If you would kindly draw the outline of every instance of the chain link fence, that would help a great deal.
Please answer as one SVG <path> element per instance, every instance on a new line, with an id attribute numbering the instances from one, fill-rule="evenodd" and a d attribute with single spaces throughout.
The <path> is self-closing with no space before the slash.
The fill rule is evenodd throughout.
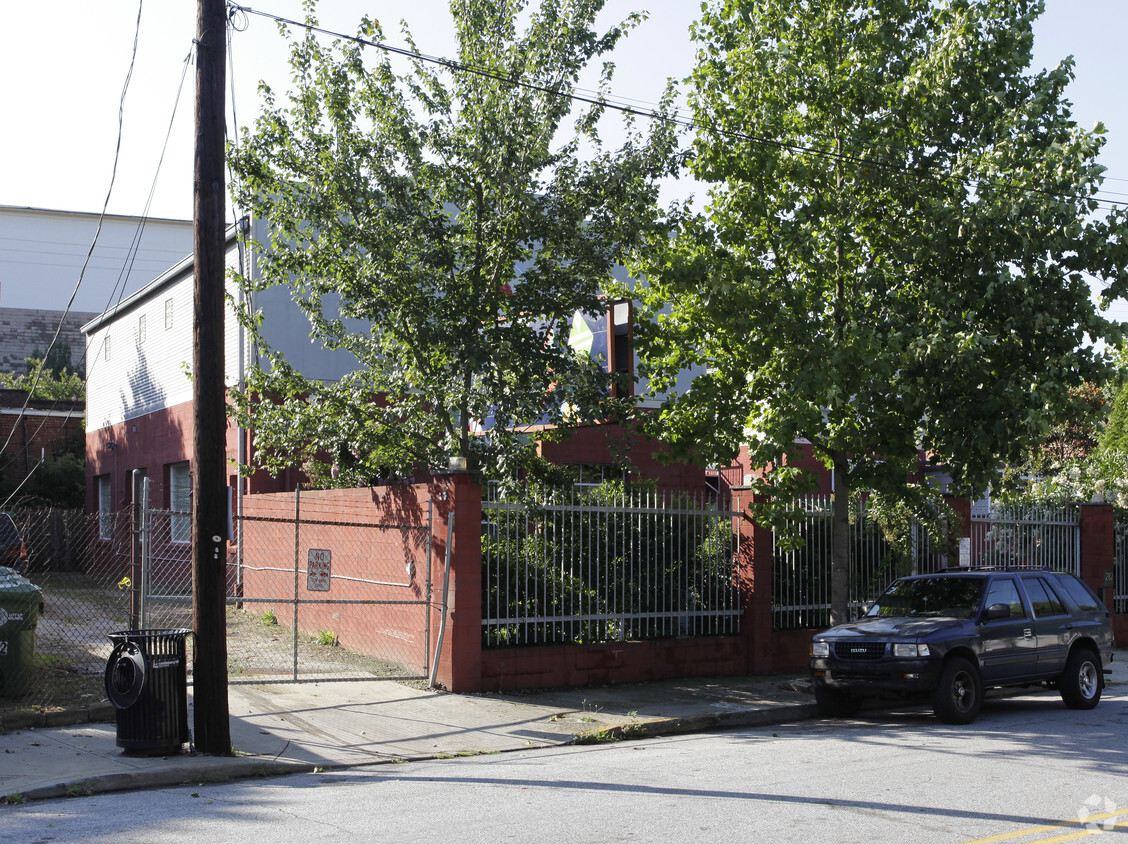
<path id="1" fill-rule="evenodd" d="M 399 514 L 395 521 L 372 506 L 347 503 L 313 492 L 255 496 L 246 500 L 244 514 L 236 522 L 242 539 L 228 579 L 234 602 L 229 614 L 229 682 L 330 679 L 422 679 L 429 668 L 431 575 L 431 518 L 429 509 Z"/>
<path id="2" fill-rule="evenodd" d="M 23 574 L 43 592 L 43 611 L 38 615 L 28 689 L 16 698 L 0 697 L 0 709 L 43 709 L 88 706 L 104 700 L 104 669 L 112 646 L 107 634 L 129 627 L 134 594 L 129 576 L 132 529 L 128 512 L 104 515 L 57 509 L 24 509 L 9 512 L 27 548 L 27 561 Z"/>
<path id="3" fill-rule="evenodd" d="M 226 568 L 227 598 L 227 656 L 230 683 L 332 679 L 418 679 L 426 676 L 428 602 L 430 590 L 429 524 L 385 525 L 339 510 L 313 507 L 297 522 L 291 503 L 288 513 L 263 503 L 258 516 L 235 520 L 244 543 L 230 543 Z M 108 634 L 129 629 L 192 628 L 192 573 L 189 512 L 143 509 L 137 526 L 128 510 L 107 514 L 55 509 L 25 509 L 10 512 L 28 551 L 23 575 L 41 590 L 43 599 L 35 630 L 29 682 L 11 696 L 0 687 L 0 712 L 87 707 L 105 701 L 104 674 L 112 645 Z M 188 637 L 189 684 L 195 641 Z"/>

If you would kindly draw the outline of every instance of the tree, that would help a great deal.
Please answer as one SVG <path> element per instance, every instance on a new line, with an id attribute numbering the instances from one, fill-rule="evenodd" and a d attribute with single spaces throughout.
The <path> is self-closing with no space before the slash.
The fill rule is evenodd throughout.
<path id="1" fill-rule="evenodd" d="M 636 14 L 600 35 L 591 28 L 604 0 L 543 0 L 530 12 L 524 0 L 452 0 L 458 58 L 436 68 L 417 58 L 398 76 L 387 54 L 367 46 L 384 38 L 379 23 L 365 18 L 357 40 L 322 46 L 311 33 L 291 42 L 294 89 L 285 108 L 263 87 L 264 111 L 230 158 L 237 204 L 271 224 L 271 239 L 261 253 L 261 287 L 286 286 L 310 320 L 312 340 L 356 356 L 358 368 L 335 384 L 307 380 L 277 353 L 249 379 L 248 394 L 270 396 L 274 402 L 241 401 L 244 420 L 254 428 L 259 455 L 269 468 L 302 463 L 321 483 L 369 483 L 376 477 L 408 475 L 418 468 L 445 467 L 451 455 L 467 457 L 490 475 L 506 475 L 535 456 L 529 427 L 604 418 L 612 413 L 611 377 L 603 364 L 568 347 L 569 328 L 575 315 L 607 313 L 602 293 L 615 266 L 655 217 L 656 177 L 668 169 L 674 143 L 670 129 L 659 129 L 645 139 L 630 125 L 622 148 L 606 151 L 597 132 L 605 108 L 598 103 L 584 109 L 569 132 L 573 86 L 589 62 L 608 53 L 641 18 Z M 604 63 L 601 84 L 606 89 L 614 66 Z"/>
<path id="2" fill-rule="evenodd" d="M 26 391 L 31 399 L 54 400 L 84 400 L 85 392 L 84 376 L 78 371 L 65 367 L 55 369 L 36 357 L 28 357 L 26 361 L 27 373 L 22 375 L 13 373 L 0 373 L 0 388 L 15 389 Z"/>
<path id="3" fill-rule="evenodd" d="M 804 438 L 835 475 L 832 621 L 845 621 L 848 607 L 848 504 L 851 491 L 864 489 L 933 513 L 940 503 L 917 478 L 921 450 L 949 468 L 956 493 L 977 494 L 996 476 L 1001 461 L 1015 461 L 1064 417 L 1070 389 L 1100 378 L 1107 361 L 1085 339 L 1114 338 L 1116 331 L 1092 306 L 1086 273 L 1111 281 L 1110 295 L 1121 295 L 1126 281 L 1125 212 L 1101 212 L 1096 195 L 1104 168 L 1097 163 L 1103 129 L 1083 131 L 1072 121 L 1064 90 L 1072 75 L 1072 59 L 1044 72 L 1030 73 L 1032 24 L 1042 7 L 1036 0 L 755 0 L 723 0 L 708 7 L 693 31 L 702 51 L 692 77 L 691 103 L 699 126 L 691 167 L 698 178 L 712 184 L 704 215 L 674 208 L 675 237 L 653 239 L 635 265 L 650 281 L 644 298 L 655 325 L 641 340 L 649 376 L 660 391 L 686 366 L 708 367 L 687 393 L 669 399 L 656 422 L 673 440 L 725 461 L 745 442 L 752 460 L 769 468 L 757 485 L 776 498 L 769 517 L 811 478 L 780 458 Z"/>
<path id="4" fill-rule="evenodd" d="M 85 375 L 84 366 L 82 362 L 77 365 L 71 364 L 71 348 L 69 343 L 65 341 L 58 341 L 50 345 L 46 356 L 38 347 L 26 361 L 27 370 L 28 374 L 33 376 L 40 367 L 49 372 L 58 380 L 66 375 L 77 375 L 83 379 Z"/>

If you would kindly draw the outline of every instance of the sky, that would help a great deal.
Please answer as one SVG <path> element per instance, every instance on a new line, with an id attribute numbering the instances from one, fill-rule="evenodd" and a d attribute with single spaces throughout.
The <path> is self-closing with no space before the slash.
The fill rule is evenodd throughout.
<path id="1" fill-rule="evenodd" d="M 108 195 L 110 213 L 189 219 L 191 215 L 194 68 L 189 68 L 177 101 L 177 93 L 195 32 L 195 0 L 55 0 L 51 4 L 7 3 L 0 38 L 0 79 L 4 80 L 5 127 L 0 133 L 0 205 L 92 212 L 101 211 Z M 1076 79 L 1068 90 L 1078 124 L 1088 129 L 1101 120 L 1110 130 L 1101 161 L 1108 168 L 1105 194 L 1128 201 L 1128 55 L 1123 39 L 1128 30 L 1128 0 L 1046 0 L 1046 12 L 1036 25 L 1035 68 L 1052 66 L 1069 54 L 1076 58 Z M 667 77 L 684 78 L 693 66 L 694 50 L 686 31 L 700 9 L 697 0 L 608 0 L 601 19 L 608 24 L 642 8 L 651 14 L 616 50 L 615 96 L 648 105 L 658 101 Z M 453 39 L 446 0 L 323 0 L 318 13 L 323 28 L 353 34 L 363 13 L 382 22 L 388 43 L 403 46 L 398 20 L 405 17 L 423 53 L 451 56 Z M 273 22 L 256 14 L 236 19 L 243 31 L 233 33 L 230 71 L 235 118 L 241 127 L 251 123 L 259 111 L 257 84 L 263 79 L 281 94 L 289 82 L 285 44 Z M 252 9 L 301 20 L 301 0 L 255 0 Z M 137 32 L 137 52 L 123 106 L 122 93 Z M 1128 319 L 1128 304 L 1118 304 L 1111 313 L 1118 319 Z M 120 157 L 114 174 L 114 161 L 121 105 Z M 667 186 L 666 199 L 688 187 Z"/>

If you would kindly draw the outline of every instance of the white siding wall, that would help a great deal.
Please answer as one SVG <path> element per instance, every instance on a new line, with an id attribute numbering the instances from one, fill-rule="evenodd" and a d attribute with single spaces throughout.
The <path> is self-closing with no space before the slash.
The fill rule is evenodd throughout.
<path id="1" fill-rule="evenodd" d="M 136 418 L 192 400 L 192 384 L 188 376 L 192 359 L 193 337 L 193 277 L 190 265 L 153 283 L 87 335 L 87 430 L 93 430 Z M 225 321 L 225 371 L 227 384 L 232 387 L 238 379 L 238 323 L 228 306 Z M 226 262 L 229 269 L 238 267 L 238 251 L 233 245 L 228 252 Z M 237 289 L 233 282 L 227 281 L 227 293 L 236 297 Z M 171 326 L 166 327 L 166 304 L 171 303 Z M 140 337 L 139 328 L 142 315 L 145 319 L 145 338 Z M 110 353 L 105 355 L 108 338 Z"/>
<path id="2" fill-rule="evenodd" d="M 145 287 L 87 334 L 87 430 L 94 430 L 191 401 L 193 388 L 187 374 L 192 359 L 193 279 L 191 263 L 185 261 Z M 263 311 L 263 332 L 271 346 L 284 350 L 291 365 L 311 378 L 335 380 L 356 366 L 356 359 L 344 352 L 331 352 L 309 340 L 309 323 L 284 290 L 270 290 L 256 295 L 255 306 Z M 237 385 L 240 371 L 240 327 L 230 303 L 239 301 L 239 287 L 229 278 L 226 283 L 228 298 L 224 331 L 226 384 L 230 387 Z M 226 257 L 227 268 L 239 269 L 239 249 L 231 242 Z M 243 367 L 254 365 L 249 341 L 244 337 Z M 165 328 L 165 302 L 172 300 L 172 327 Z M 142 342 L 139 336 L 139 319 L 144 314 L 147 334 Z M 108 359 L 105 352 L 107 338 L 111 347 Z"/>
<path id="3" fill-rule="evenodd" d="M 192 399 L 192 387 L 183 365 L 191 361 L 192 339 L 192 276 L 187 275 L 128 310 L 108 320 L 87 336 L 87 429 L 92 430 L 142 416 Z M 172 326 L 165 328 L 165 302 L 170 299 L 172 303 Z M 138 326 L 141 315 L 146 317 L 146 338 L 138 343 Z"/>

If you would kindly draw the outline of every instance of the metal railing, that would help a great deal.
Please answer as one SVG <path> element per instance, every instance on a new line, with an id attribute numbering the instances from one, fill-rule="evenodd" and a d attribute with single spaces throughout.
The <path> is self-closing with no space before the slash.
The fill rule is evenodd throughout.
<path id="1" fill-rule="evenodd" d="M 1080 575 L 1080 558 L 1081 532 L 1079 511 L 1077 507 L 1069 505 L 1057 507 L 1006 507 L 996 505 L 972 508 L 971 516 L 971 560 L 974 565 L 983 565 L 1046 568 Z"/>
<path id="2" fill-rule="evenodd" d="M 533 500 L 505 501 L 489 491 L 483 503 L 482 553 L 483 557 L 483 642 L 485 647 L 614 641 L 739 633 L 741 609 L 735 568 L 740 535 L 733 524 L 739 516 L 711 498 L 627 490 L 615 484 L 542 493 Z"/>
<path id="3" fill-rule="evenodd" d="M 823 628 L 830 624 L 833 497 L 829 495 L 812 495 L 799 500 L 790 527 L 803 540 L 798 548 L 790 549 L 774 546 L 772 588 L 773 626 L 777 629 Z M 850 531 L 849 606 L 855 610 L 876 598 L 892 580 L 901 576 L 938 570 L 946 564 L 946 557 L 931 547 L 928 532 L 919 525 L 914 526 L 909 559 L 896 554 L 886 541 L 877 525 L 867 517 L 864 503 L 858 502 L 852 505 Z"/>

